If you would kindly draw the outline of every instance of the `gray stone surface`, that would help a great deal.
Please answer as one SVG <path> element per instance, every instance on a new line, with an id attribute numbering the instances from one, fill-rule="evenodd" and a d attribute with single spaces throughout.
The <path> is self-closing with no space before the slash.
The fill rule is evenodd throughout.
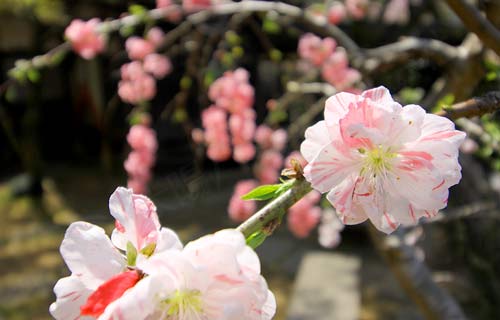
<path id="1" fill-rule="evenodd" d="M 360 294 L 360 276 L 361 260 L 357 257 L 343 254 L 327 252 L 312 252 L 305 255 L 301 263 L 294 287 L 294 290 L 288 312 L 287 320 L 359 320 L 361 299 Z"/>

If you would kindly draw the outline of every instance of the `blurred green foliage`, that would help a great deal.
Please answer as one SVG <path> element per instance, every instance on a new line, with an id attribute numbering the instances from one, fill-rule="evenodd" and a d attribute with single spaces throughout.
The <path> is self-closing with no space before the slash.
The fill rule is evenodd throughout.
<path id="1" fill-rule="evenodd" d="M 62 0 L 0 0 L 0 14 L 10 14 L 24 16 L 31 14 L 42 23 L 47 24 L 66 24 L 69 18 L 66 14 L 64 3 Z"/>

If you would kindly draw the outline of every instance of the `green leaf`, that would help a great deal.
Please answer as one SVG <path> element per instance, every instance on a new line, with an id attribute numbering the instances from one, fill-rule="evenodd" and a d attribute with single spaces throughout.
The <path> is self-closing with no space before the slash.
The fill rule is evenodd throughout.
<path id="1" fill-rule="evenodd" d="M 246 200 L 255 200 L 260 201 L 269 200 L 277 197 L 291 188 L 295 180 L 291 179 L 286 181 L 281 184 L 267 185 L 263 185 L 256 188 L 244 195 L 243 195 L 241 199 Z"/>
<path id="2" fill-rule="evenodd" d="M 134 246 L 129 240 L 127 243 L 127 248 L 126 252 L 127 262 L 128 266 L 135 266 L 136 262 L 137 254 L 137 250 Z"/>
<path id="3" fill-rule="evenodd" d="M 282 184 L 275 184 L 273 185 L 263 185 L 258 187 L 241 197 L 241 199 L 246 200 L 256 200 L 260 201 L 267 200 L 274 198 L 276 196 L 276 192 L 280 189 L 281 185 Z"/>
<path id="4" fill-rule="evenodd" d="M 275 192 L 275 195 L 276 197 L 287 191 L 292 187 L 294 182 L 295 182 L 295 179 L 291 179 L 286 181 L 281 184 L 279 189 Z"/>
<path id="5" fill-rule="evenodd" d="M 257 248 L 259 246 L 266 240 L 267 236 L 263 231 L 257 231 L 249 236 L 246 240 L 246 244 L 252 248 L 253 249 Z"/>

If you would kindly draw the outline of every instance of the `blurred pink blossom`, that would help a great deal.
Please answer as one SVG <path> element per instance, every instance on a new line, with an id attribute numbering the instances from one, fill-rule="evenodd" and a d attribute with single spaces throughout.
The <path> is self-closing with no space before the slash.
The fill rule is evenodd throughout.
<path id="1" fill-rule="evenodd" d="M 256 201 L 250 200 L 251 201 L 242 200 L 241 197 L 257 187 L 258 185 L 257 181 L 253 180 L 242 180 L 237 183 L 234 191 L 229 203 L 228 210 L 228 214 L 232 221 L 237 222 L 241 222 L 249 218 L 252 214 L 256 212 L 257 206 Z"/>
<path id="2" fill-rule="evenodd" d="M 330 6 L 328 9 L 327 15 L 328 21 L 330 24 L 337 25 L 341 23 L 346 17 L 347 14 L 346 9 L 343 3 L 338 1 L 334 1 Z"/>
<path id="3" fill-rule="evenodd" d="M 403 25 L 409 22 L 410 15 L 409 0 L 391 0 L 386 7 L 383 18 L 384 21 L 389 24 L 399 24 Z"/>
<path id="4" fill-rule="evenodd" d="M 192 12 L 202 10 L 208 8 L 212 6 L 212 0 L 182 0 L 182 5 L 185 11 Z"/>
<path id="5" fill-rule="evenodd" d="M 97 54 L 102 52 L 105 48 L 105 36 L 97 31 L 97 27 L 99 26 L 100 20 L 95 18 L 85 22 L 79 19 L 76 19 L 72 21 L 65 31 L 65 36 L 71 44 L 74 51 L 78 53 L 83 59 L 93 59 Z"/>
<path id="6" fill-rule="evenodd" d="M 236 162 L 241 163 L 246 163 L 253 159 L 256 153 L 255 146 L 251 143 L 244 143 L 240 144 L 234 145 L 233 158 Z"/>
<path id="7" fill-rule="evenodd" d="M 147 32 L 146 36 L 146 40 L 149 42 L 156 48 L 162 44 L 165 35 L 164 32 L 158 27 L 153 27 Z"/>
<path id="8" fill-rule="evenodd" d="M 296 203 L 289 209 L 288 213 L 287 222 L 289 230 L 298 238 L 306 238 L 310 233 L 318 224 L 321 218 L 321 209 L 315 205 L 319 200 L 321 196 L 318 192 L 313 190 L 307 195 Z"/>
<path id="9" fill-rule="evenodd" d="M 132 149 L 124 163 L 124 167 L 129 176 L 128 187 L 133 189 L 137 193 L 146 193 L 147 185 L 152 175 L 151 170 L 156 160 L 156 153 L 158 145 L 156 134 L 151 128 L 143 124 L 139 124 L 131 127 L 127 136 L 127 141 Z"/>
<path id="10" fill-rule="evenodd" d="M 338 217 L 333 209 L 329 208 L 322 211 L 321 222 L 318 228 L 318 241 L 320 245 L 326 248 L 335 248 L 340 244 L 341 240 L 341 232 L 344 228 L 344 226 Z"/>
<path id="11" fill-rule="evenodd" d="M 216 105 L 225 109 L 231 113 L 240 113 L 247 109 L 251 108 L 254 102 L 254 89 L 249 83 L 249 74 L 245 69 L 239 68 L 234 71 L 226 71 L 223 76 L 219 78 L 210 85 L 209 90 L 209 97 Z"/>
<path id="12" fill-rule="evenodd" d="M 138 76 L 132 80 L 123 80 L 119 82 L 118 87 L 118 94 L 122 100 L 128 103 L 132 104 L 136 104 L 142 102 L 151 100 L 156 94 L 156 83 L 155 79 L 151 76 L 145 73 Z"/>
<path id="13" fill-rule="evenodd" d="M 255 134 L 255 140 L 260 147 L 264 149 L 267 149 L 272 147 L 272 141 L 271 139 L 273 134 L 273 130 L 268 126 L 264 124 L 257 126 L 257 128 Z"/>
<path id="14" fill-rule="evenodd" d="M 155 53 L 153 53 L 148 55 L 144 58 L 144 62 L 143 66 L 145 71 L 153 75 L 157 79 L 162 79 L 171 72 L 172 66 L 170 59 L 168 57 Z"/>
<path id="15" fill-rule="evenodd" d="M 345 3 L 347 11 L 352 18 L 357 20 L 362 19 L 365 15 L 368 8 L 369 2 L 368 0 L 345 0 Z"/>
<path id="16" fill-rule="evenodd" d="M 207 157 L 214 161 L 219 162 L 225 161 L 231 158 L 232 151 L 230 146 L 229 143 L 212 143 L 214 144 L 209 144 L 207 150 Z"/>
<path id="17" fill-rule="evenodd" d="M 139 151 L 144 151 L 153 154 L 157 151 L 158 145 L 156 137 L 156 134 L 154 130 L 144 125 L 135 125 L 131 127 L 127 136 L 127 141 L 132 149 Z"/>
<path id="18" fill-rule="evenodd" d="M 131 61 L 133 62 L 123 64 L 120 69 L 121 75 L 121 79 L 124 80 L 133 80 L 138 78 L 144 75 L 145 73 L 144 69 L 141 62 L 139 61 Z"/>
<path id="19" fill-rule="evenodd" d="M 357 70 L 353 69 L 348 66 L 348 58 L 346 52 L 343 50 L 338 50 L 332 54 L 324 64 L 322 68 L 322 75 L 325 80 L 334 86 L 337 90 L 341 91 L 351 86 L 355 83 L 360 80 L 361 74 Z"/>
<path id="20" fill-rule="evenodd" d="M 336 47 L 336 41 L 332 38 L 329 37 L 322 39 L 315 35 L 311 33 L 306 33 L 300 38 L 298 46 L 298 52 L 300 57 L 310 62 L 316 66 L 322 65 L 325 60 L 333 53 Z"/>
<path id="21" fill-rule="evenodd" d="M 274 131 L 271 137 L 271 142 L 272 148 L 278 151 L 283 151 L 285 148 L 287 143 L 288 137 L 287 131 L 281 128 Z"/>
<path id="22" fill-rule="evenodd" d="M 142 38 L 134 36 L 127 39 L 125 43 L 125 47 L 129 57 L 132 60 L 142 60 L 148 55 L 155 51 L 155 45 L 151 42 Z"/>
<path id="23" fill-rule="evenodd" d="M 280 175 L 279 170 L 281 169 L 283 162 L 283 157 L 280 152 L 271 149 L 263 151 L 260 156 L 259 160 L 255 168 L 255 175 L 259 180 L 263 184 L 269 184 L 277 182 Z"/>

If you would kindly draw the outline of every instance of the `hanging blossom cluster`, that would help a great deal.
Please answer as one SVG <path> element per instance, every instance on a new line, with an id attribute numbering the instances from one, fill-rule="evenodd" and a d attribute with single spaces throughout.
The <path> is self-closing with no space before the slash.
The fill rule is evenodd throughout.
<path id="1" fill-rule="evenodd" d="M 172 65 L 170 59 L 165 56 L 155 52 L 158 47 L 163 41 L 164 34 L 161 29 L 154 27 L 149 30 L 145 38 L 134 36 L 127 39 L 125 45 L 129 57 L 132 61 L 121 66 L 121 80 L 118 85 L 118 94 L 123 101 L 132 104 L 139 104 L 151 100 L 156 94 L 156 79 L 162 79 L 172 71 Z"/>
<path id="2" fill-rule="evenodd" d="M 301 58 L 317 67 L 321 68 L 322 77 L 339 91 L 346 90 L 356 90 L 351 88 L 361 78 L 361 74 L 357 70 L 350 68 L 346 52 L 342 47 L 338 47 L 335 40 L 329 37 L 322 39 L 311 33 L 306 33 L 300 38 L 298 46 L 298 53 Z"/>
<path id="3" fill-rule="evenodd" d="M 183 320 L 202 319 L 224 319 L 269 320 L 275 313 L 276 305 L 274 297 L 260 273 L 260 262 L 254 251 L 246 245 L 243 235 L 235 230 L 224 230 L 193 241 L 183 247 L 174 231 L 160 226 L 154 203 L 145 196 L 133 194 L 131 190 L 119 187 L 110 197 L 109 206 L 111 214 L 117 221 L 110 240 L 101 227 L 85 222 L 75 222 L 69 226 L 60 249 L 62 255 L 71 273 L 68 277 L 60 279 L 55 286 L 56 301 L 50 306 L 50 314 L 57 320 L 78 319 L 122 319 L 126 320 L 155 319 Z"/>
<path id="4" fill-rule="evenodd" d="M 408 105 L 403 107 L 392 99 L 389 91 L 384 86 L 366 91 L 359 95 L 344 92 L 334 95 L 327 100 L 324 114 L 325 120 L 319 122 L 306 130 L 305 139 L 301 146 L 301 153 L 308 162 L 304 170 L 304 176 L 316 190 L 327 194 L 327 199 L 332 203 L 344 224 L 356 224 L 370 219 L 377 229 L 387 233 L 394 231 L 401 224 L 406 225 L 415 224 L 422 217 L 434 217 L 440 209 L 447 205 L 449 188 L 458 183 L 461 177 L 461 168 L 458 162 L 458 149 L 465 137 L 465 133 L 455 130 L 453 122 L 446 118 L 431 114 L 427 114 L 423 108 L 417 105 Z"/>
<path id="5" fill-rule="evenodd" d="M 379 1 L 357 0 L 345 0 L 344 2 L 340 1 L 331 1 L 327 8 L 314 12 L 318 18 L 327 20 L 331 24 L 336 25 L 351 20 L 360 20 L 366 18 L 373 21 L 377 21 L 381 17 L 384 22 L 388 24 L 398 24 L 403 25 L 409 22 L 410 14 L 410 0 L 389 0 L 385 6 Z M 411 0 L 412 5 L 421 5 L 421 0 Z"/>
<path id="6" fill-rule="evenodd" d="M 97 29 L 100 23 L 99 19 L 95 18 L 88 21 L 83 21 L 79 19 L 74 19 L 66 29 L 64 33 L 67 40 L 71 43 L 73 50 L 83 58 L 86 59 L 92 59 L 98 54 L 105 50 L 106 39 L 103 34 L 99 33 Z"/>
<path id="7" fill-rule="evenodd" d="M 129 176 L 128 187 L 133 189 L 137 193 L 146 193 L 147 189 L 147 183 L 151 180 L 152 174 L 151 172 L 156 160 L 156 153 L 158 146 L 158 144 L 155 131 L 148 127 L 148 121 L 143 124 L 135 125 L 131 127 L 127 136 L 127 141 L 131 148 L 131 151 L 124 163 L 124 167 Z"/>
<path id="8" fill-rule="evenodd" d="M 233 71 L 228 71 L 221 77 L 212 83 L 209 89 L 209 98 L 215 103 L 201 113 L 202 125 L 204 129 L 203 135 L 199 130 L 193 131 L 193 137 L 195 141 L 203 140 L 207 146 L 207 155 L 211 160 L 219 162 L 228 160 L 232 157 L 236 162 L 245 163 L 253 159 L 255 155 L 255 147 L 253 144 L 253 139 L 256 127 L 255 123 L 256 113 L 252 108 L 254 101 L 254 89 L 249 83 L 249 73 L 244 69 L 240 68 Z"/>
<path id="9" fill-rule="evenodd" d="M 257 129 L 255 135 L 255 140 L 259 146 L 261 151 L 260 157 L 254 167 L 254 173 L 261 184 L 269 184 L 277 182 L 280 175 L 280 170 L 283 165 L 283 158 L 282 153 L 286 148 L 288 137 L 286 130 L 282 129 L 273 130 L 269 126 L 262 124 Z"/>

